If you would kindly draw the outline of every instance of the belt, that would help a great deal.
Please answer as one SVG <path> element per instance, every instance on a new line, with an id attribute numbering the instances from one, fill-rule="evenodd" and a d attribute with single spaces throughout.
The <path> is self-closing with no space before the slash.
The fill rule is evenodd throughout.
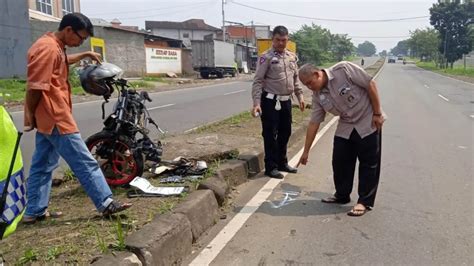
<path id="1" fill-rule="evenodd" d="M 265 92 L 266 94 L 265 98 L 273 100 L 276 100 L 275 109 L 276 110 L 278 111 L 281 110 L 281 106 L 280 101 L 286 101 L 290 100 L 291 95 L 278 95 L 271 93 Z"/>
<path id="2" fill-rule="evenodd" d="M 268 95 L 264 96 L 268 99 L 283 101 L 287 101 L 290 100 L 291 96 L 292 95 L 278 95 L 271 93 L 265 93 Z"/>

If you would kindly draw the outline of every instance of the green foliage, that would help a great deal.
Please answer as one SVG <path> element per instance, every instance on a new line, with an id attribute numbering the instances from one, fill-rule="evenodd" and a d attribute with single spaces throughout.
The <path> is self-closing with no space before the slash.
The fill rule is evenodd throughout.
<path id="1" fill-rule="evenodd" d="M 399 41 L 395 47 L 391 49 L 390 53 L 394 55 L 398 55 L 400 54 L 404 55 L 408 55 L 409 44 L 409 40 L 401 40 L 403 41 Z"/>
<path id="2" fill-rule="evenodd" d="M 474 78 L 474 68 L 472 67 L 467 67 L 465 70 L 463 66 L 456 66 L 452 68 L 443 69 L 439 69 L 439 67 L 435 62 L 429 61 L 431 62 L 417 62 L 416 65 L 424 69 L 436 72 L 441 74 L 445 74 L 459 76 L 464 76 Z"/>
<path id="3" fill-rule="evenodd" d="M 354 49 L 351 39 L 346 36 L 348 35 L 333 34 L 327 29 L 323 28 L 320 26 L 313 24 L 311 26 L 305 25 L 299 30 L 292 34 L 290 37 L 297 44 L 297 52 L 299 59 L 302 64 L 307 63 L 312 63 L 319 66 L 329 62 L 344 60 L 346 57 L 351 55 Z"/>
<path id="4" fill-rule="evenodd" d="M 30 248 L 26 250 L 25 251 L 22 257 L 19 258 L 18 263 L 21 265 L 27 264 L 28 263 L 33 262 L 38 260 L 38 252 L 35 250 Z"/>
<path id="5" fill-rule="evenodd" d="M 471 1 L 466 1 L 462 3 L 458 0 L 453 1 L 446 1 L 435 3 L 430 9 L 430 23 L 439 33 L 440 40 L 438 47 L 438 51 L 443 54 L 446 61 L 446 65 L 451 62 L 451 68 L 453 62 L 462 58 L 463 55 L 469 53 L 472 49 L 473 41 L 472 24 L 474 20 L 474 3 Z"/>
<path id="6" fill-rule="evenodd" d="M 73 171 L 69 168 L 66 168 L 64 171 L 63 178 L 65 179 L 62 181 L 66 182 L 70 181 L 75 180 L 75 175 Z"/>
<path id="7" fill-rule="evenodd" d="M 12 101 L 18 101 L 24 99 L 25 95 L 26 87 L 26 82 L 25 80 L 17 79 L 0 79 L 0 94 L 4 95 L 2 96 L 5 102 Z"/>
<path id="8" fill-rule="evenodd" d="M 125 234 L 123 228 L 123 227 L 120 216 L 117 217 L 116 225 L 116 229 L 117 243 L 115 246 L 115 247 L 118 251 L 122 251 L 125 250 L 126 247 L 125 242 Z"/>
<path id="9" fill-rule="evenodd" d="M 368 41 L 365 41 L 365 42 L 358 45 L 357 49 L 357 53 L 363 56 L 371 56 L 375 54 L 376 52 L 376 48 L 374 44 Z"/>
<path id="10" fill-rule="evenodd" d="M 102 253 L 104 254 L 108 252 L 109 250 L 106 242 L 104 238 L 104 237 L 101 236 L 98 231 L 97 228 L 94 227 L 93 229 L 96 236 L 98 246 L 101 252 Z"/>
<path id="11" fill-rule="evenodd" d="M 46 261 L 52 261 L 59 257 L 63 252 L 63 248 L 61 247 L 50 247 L 47 252 Z"/>
<path id="12" fill-rule="evenodd" d="M 426 27 L 426 29 L 418 29 L 410 32 L 411 37 L 408 41 L 408 45 L 411 50 L 411 55 L 415 57 L 430 59 L 436 59 L 438 54 L 439 38 L 439 34 L 436 29 Z"/>
<path id="13" fill-rule="evenodd" d="M 136 81 L 132 81 L 128 83 L 135 88 L 154 88 L 155 86 L 154 84 L 146 81 L 140 80 Z"/>

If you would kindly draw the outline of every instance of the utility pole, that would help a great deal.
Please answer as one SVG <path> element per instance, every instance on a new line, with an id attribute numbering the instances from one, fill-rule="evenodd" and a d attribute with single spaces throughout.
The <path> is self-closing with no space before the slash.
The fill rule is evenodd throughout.
<path id="1" fill-rule="evenodd" d="M 446 22 L 445 36 L 444 45 L 444 58 L 446 63 L 445 64 L 445 68 L 446 70 L 448 65 L 447 56 L 447 43 L 448 27 Z"/>
<path id="2" fill-rule="evenodd" d="M 224 10 L 225 0 L 222 0 L 222 20 L 223 36 L 223 40 L 225 43 L 226 39 L 226 35 L 225 22 L 225 12 Z"/>

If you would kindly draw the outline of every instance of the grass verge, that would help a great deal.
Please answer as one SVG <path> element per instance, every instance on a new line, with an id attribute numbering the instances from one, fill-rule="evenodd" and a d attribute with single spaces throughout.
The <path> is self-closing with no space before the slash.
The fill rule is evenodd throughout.
<path id="1" fill-rule="evenodd" d="M 454 76 L 458 76 L 474 78 L 474 67 L 466 67 L 466 69 L 465 70 L 463 66 L 455 66 L 451 69 L 452 68 L 442 69 L 438 68 L 434 62 L 424 62 L 416 61 L 416 65 L 421 68 L 435 72 L 441 74 L 446 74 Z"/>

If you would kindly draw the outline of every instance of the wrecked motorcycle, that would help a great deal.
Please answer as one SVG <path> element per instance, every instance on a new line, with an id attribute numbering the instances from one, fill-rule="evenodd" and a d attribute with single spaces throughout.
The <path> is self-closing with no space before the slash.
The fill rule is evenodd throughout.
<path id="1" fill-rule="evenodd" d="M 89 65 L 80 73 L 81 84 L 86 91 L 104 97 L 102 105 L 102 116 L 104 127 L 101 131 L 92 135 L 85 141 L 88 148 L 99 164 L 108 184 L 112 186 L 126 185 L 137 176 L 141 176 L 144 170 L 144 161 L 161 162 L 162 146 L 160 141 L 155 142 L 150 139 L 148 125 L 152 124 L 160 133 L 164 133 L 150 115 L 145 103 L 153 101 L 146 91 L 138 92 L 129 85 L 127 80 L 119 78 L 121 71 L 117 66 L 107 63 L 99 65 Z M 119 92 L 118 98 L 113 108 L 112 113 L 105 118 L 105 106 L 115 89 Z"/>

